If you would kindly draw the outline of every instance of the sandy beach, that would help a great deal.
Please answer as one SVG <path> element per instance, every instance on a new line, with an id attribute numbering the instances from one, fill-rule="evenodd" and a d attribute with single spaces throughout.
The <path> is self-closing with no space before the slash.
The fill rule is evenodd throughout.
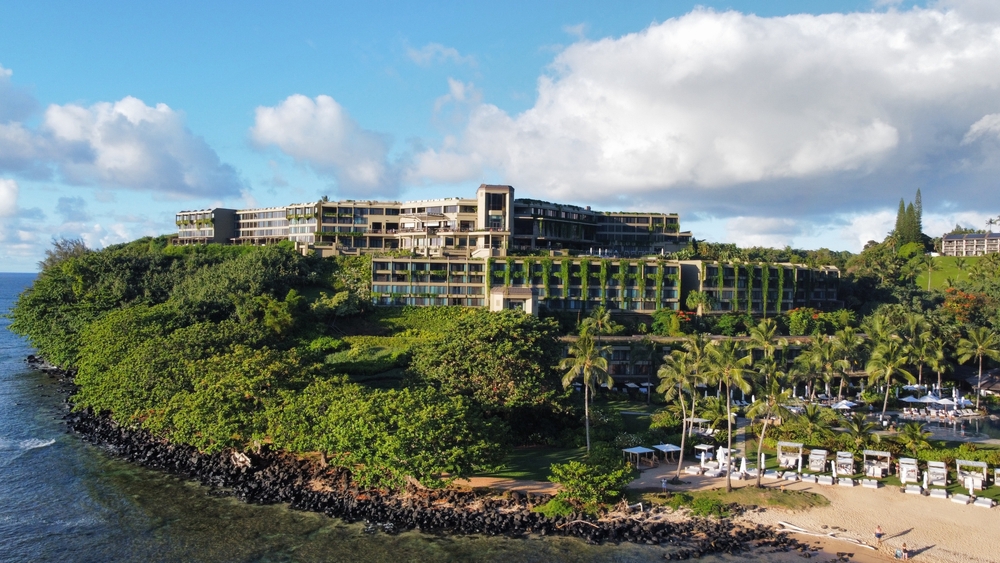
<path id="1" fill-rule="evenodd" d="M 788 490 L 801 490 L 821 494 L 830 500 L 830 505 L 799 512 L 771 509 L 746 514 L 744 518 L 754 522 L 781 527 L 782 521 L 825 538 L 799 534 L 800 539 L 811 543 L 820 538 L 826 553 L 847 552 L 855 553 L 853 560 L 883 561 L 887 558 L 894 559 L 895 550 L 906 544 L 912 559 L 937 563 L 984 562 L 1000 561 L 1000 508 L 991 509 L 954 503 L 949 500 L 904 494 L 894 487 L 873 488 L 829 486 L 765 479 L 763 484 L 768 487 L 784 487 Z M 673 477 L 674 472 L 665 467 L 645 471 L 630 487 L 640 489 L 655 489 L 660 487 L 660 479 Z M 725 487 L 725 479 L 683 475 L 682 479 L 686 484 L 672 489 L 700 490 Z M 875 545 L 874 528 L 881 525 L 886 535 L 877 553 L 856 544 Z M 733 480 L 734 487 L 751 486 L 756 482 Z"/>

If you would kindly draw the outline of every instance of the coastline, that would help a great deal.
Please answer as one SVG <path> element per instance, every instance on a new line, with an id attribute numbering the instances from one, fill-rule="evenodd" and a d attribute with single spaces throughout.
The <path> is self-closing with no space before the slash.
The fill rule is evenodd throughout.
<path id="1" fill-rule="evenodd" d="M 681 560 L 711 555 L 728 556 L 765 553 L 804 553 L 809 546 L 772 527 L 737 518 L 716 520 L 677 514 L 667 509 L 653 508 L 641 513 L 615 513 L 598 518 L 582 515 L 549 518 L 530 509 L 548 500 L 552 495 L 510 489 L 505 491 L 448 488 L 436 490 L 411 487 L 397 494 L 360 489 L 351 482 L 348 470 L 321 466 L 320 462 L 280 452 L 204 454 L 189 446 L 170 444 L 143 431 L 122 428 L 106 417 L 87 412 L 69 412 L 63 417 L 70 432 L 123 460 L 191 480 L 213 489 L 213 494 L 230 495 L 243 502 L 257 504 L 286 504 L 293 510 L 316 512 L 348 522 L 365 522 L 367 531 L 392 534 L 412 530 L 435 535 L 489 535 L 516 538 L 554 536 L 572 537 L 591 544 L 630 543 L 662 547 L 664 559 Z M 60 388 L 68 395 L 73 391 L 72 374 L 46 366 L 38 361 L 28 363 L 61 379 Z"/>

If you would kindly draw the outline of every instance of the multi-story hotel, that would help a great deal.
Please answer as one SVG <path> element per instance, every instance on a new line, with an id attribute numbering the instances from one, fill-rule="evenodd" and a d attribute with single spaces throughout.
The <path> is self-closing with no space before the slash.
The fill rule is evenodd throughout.
<path id="1" fill-rule="evenodd" d="M 505 256 L 508 250 L 570 250 L 619 256 L 638 256 L 679 251 L 691 241 L 691 232 L 679 232 L 679 220 L 676 214 L 652 213 L 600 212 L 577 206 L 514 198 L 514 189 L 510 186 L 480 185 L 474 198 L 449 198 L 403 202 L 389 201 L 322 201 L 269 208 L 237 210 L 220 209 L 179 212 L 176 218 L 179 228 L 178 243 L 230 242 L 238 244 L 264 244 L 289 239 L 325 255 L 366 253 L 400 249 L 428 257 L 466 257 Z M 235 223 L 215 219 L 236 216 Z"/>
<path id="2" fill-rule="evenodd" d="M 290 240 L 302 251 L 314 251 L 324 256 L 372 254 L 372 300 L 381 305 L 455 305 L 497 308 L 521 308 L 533 313 L 540 309 L 580 311 L 602 305 L 614 310 L 648 314 L 660 309 L 678 309 L 690 291 L 703 291 L 711 299 L 707 314 L 741 311 L 760 314 L 807 306 L 830 308 L 836 304 L 838 271 L 831 267 L 813 269 L 793 264 L 751 265 L 668 260 L 665 256 L 689 245 L 691 232 L 680 232 L 678 215 L 652 212 L 602 212 L 583 207 L 516 198 L 511 186 L 480 185 L 474 198 L 450 198 L 403 202 L 369 201 L 325 201 L 246 210 L 216 209 L 177 213 L 178 244 L 207 243 L 264 244 Z"/>
<path id="3" fill-rule="evenodd" d="M 978 256 L 1000 252 L 1000 233 L 977 233 L 975 234 L 946 234 L 942 236 L 941 250 L 941 254 L 945 256 Z"/>

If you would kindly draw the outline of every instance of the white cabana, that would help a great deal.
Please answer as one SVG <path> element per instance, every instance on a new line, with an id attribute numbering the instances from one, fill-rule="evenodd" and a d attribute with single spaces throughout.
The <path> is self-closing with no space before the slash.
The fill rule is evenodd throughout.
<path id="1" fill-rule="evenodd" d="M 810 471 L 820 473 L 825 471 L 828 453 L 827 450 L 819 449 L 814 449 L 810 451 L 808 462 L 808 467 Z"/>
<path id="2" fill-rule="evenodd" d="M 781 468 L 790 468 L 801 469 L 801 462 L 803 450 L 803 444 L 790 442 L 778 442 L 776 450 L 778 465 Z"/>
<path id="3" fill-rule="evenodd" d="M 681 447 L 671 444 L 661 444 L 657 445 L 654 445 L 653 448 L 663 453 L 666 460 L 666 456 L 673 454 L 673 453 L 681 451 Z"/>
<path id="4" fill-rule="evenodd" d="M 918 463 L 916 459 L 912 458 L 899 458 L 899 465 L 900 475 L 898 476 L 903 485 L 910 483 L 919 483 L 920 479 L 919 474 Z"/>
<path id="5" fill-rule="evenodd" d="M 956 460 L 956 467 L 958 480 L 965 487 L 970 489 L 981 490 L 986 486 L 987 480 L 987 463 L 978 461 Z"/>
<path id="6" fill-rule="evenodd" d="M 927 461 L 928 469 L 926 473 L 930 485 L 939 486 L 947 486 L 947 476 L 948 476 L 946 464 L 941 461 Z"/>
<path id="7" fill-rule="evenodd" d="M 705 461 L 713 459 L 713 455 L 712 451 L 714 448 L 714 446 L 707 444 L 700 444 L 695 446 L 696 455 L 701 461 L 702 465 L 704 465 Z"/>
<path id="8" fill-rule="evenodd" d="M 631 464 L 635 465 L 636 469 L 640 469 L 640 464 L 646 464 L 652 467 L 658 466 L 658 462 L 655 457 L 653 449 L 646 448 L 641 446 L 626 448 L 622 450 L 627 462 Z"/>
<path id="9" fill-rule="evenodd" d="M 839 410 L 849 410 L 857 404 L 847 400 L 843 400 L 831 406 L 831 408 Z"/>
<path id="10" fill-rule="evenodd" d="M 730 450 L 724 447 L 720 446 L 717 450 L 717 458 L 720 464 L 720 468 L 731 468 L 731 458 L 732 454 L 739 453 L 740 450 L 733 448 L 735 449 Z"/>
<path id="11" fill-rule="evenodd" d="M 854 466 L 854 457 L 852 452 L 839 451 L 836 455 L 835 470 L 835 475 L 845 475 L 849 476 L 854 474 L 855 471 Z"/>
<path id="12" fill-rule="evenodd" d="M 684 421 L 688 426 L 688 433 L 689 437 L 692 433 L 703 433 L 702 425 L 710 421 L 707 419 L 695 417 L 689 417 L 684 419 Z"/>
<path id="13" fill-rule="evenodd" d="M 891 453 L 886 451 L 864 450 L 863 454 L 864 458 L 863 464 L 866 477 L 883 478 L 889 475 L 891 460 Z"/>

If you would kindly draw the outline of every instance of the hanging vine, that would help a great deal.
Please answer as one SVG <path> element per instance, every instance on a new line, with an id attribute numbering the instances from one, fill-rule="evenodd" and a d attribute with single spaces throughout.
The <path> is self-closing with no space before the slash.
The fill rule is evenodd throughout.
<path id="1" fill-rule="evenodd" d="M 784 299 L 783 295 L 784 285 L 784 276 L 785 268 L 780 264 L 777 269 L 777 286 L 778 298 L 776 310 L 779 315 L 782 311 L 782 304 Z"/>
<path id="2" fill-rule="evenodd" d="M 762 302 L 763 318 L 767 319 L 769 285 L 771 265 L 768 261 L 762 264 L 762 276 L 761 280 L 762 284 Z"/>
<path id="3" fill-rule="evenodd" d="M 600 297 L 602 306 L 606 305 L 607 299 L 607 285 L 609 277 L 609 270 L 610 260 L 602 259 L 600 262 L 599 269 Z"/>
<path id="4" fill-rule="evenodd" d="M 580 266 L 580 270 L 579 274 L 581 290 L 581 298 L 585 304 L 588 298 L 589 282 L 589 272 L 590 260 L 581 260 L 579 264 Z"/>
<path id="5" fill-rule="evenodd" d="M 542 277 L 544 293 L 544 298 L 546 299 L 550 298 L 550 279 L 552 271 L 552 260 L 549 258 L 544 258 L 541 260 L 542 270 Z"/>
<path id="6" fill-rule="evenodd" d="M 655 309 L 658 310 L 662 309 L 663 288 L 665 277 L 666 266 L 662 262 L 658 264 L 657 269 L 654 275 L 655 288 L 656 292 L 656 304 Z"/>
<path id="7" fill-rule="evenodd" d="M 753 282 L 755 278 L 755 268 L 753 264 L 746 264 L 747 280 L 747 286 L 745 295 L 746 299 L 746 311 L 748 314 L 752 313 Z"/>
<path id="8" fill-rule="evenodd" d="M 623 262 L 619 262 L 618 273 L 614 274 L 613 278 L 618 281 L 618 286 L 620 287 L 619 296 L 620 301 L 624 304 L 625 302 L 625 293 L 627 277 L 628 277 L 627 270 L 627 263 L 622 261 Z"/>
<path id="9" fill-rule="evenodd" d="M 560 273 L 563 289 L 563 298 L 567 297 L 570 284 L 570 279 L 571 259 L 563 258 L 560 263 Z"/>
<path id="10" fill-rule="evenodd" d="M 513 257 L 507 257 L 505 260 L 505 269 L 503 274 L 504 278 L 504 287 L 510 287 L 512 279 L 514 261 L 515 261 Z"/>
<path id="11" fill-rule="evenodd" d="M 732 305 L 731 309 L 734 311 L 739 311 L 739 265 L 734 263 L 733 265 L 734 275 L 733 282 Z"/>
<path id="12" fill-rule="evenodd" d="M 488 295 L 492 286 L 492 270 L 493 258 L 486 258 L 485 267 L 485 288 L 487 295 Z"/>

